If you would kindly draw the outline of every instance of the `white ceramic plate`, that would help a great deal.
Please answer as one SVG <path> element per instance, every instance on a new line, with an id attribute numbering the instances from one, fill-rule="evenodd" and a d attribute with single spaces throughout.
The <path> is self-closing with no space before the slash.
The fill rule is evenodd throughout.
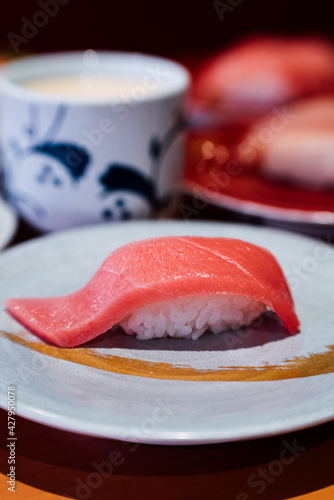
<path id="1" fill-rule="evenodd" d="M 17 217 L 14 212 L 3 200 L 0 195 L 0 250 L 4 248 L 10 241 L 13 237 L 15 233 L 17 226 Z"/>
<path id="2" fill-rule="evenodd" d="M 303 428 L 327 421 L 334 417 L 334 368 L 333 357 L 334 329 L 333 299 L 334 293 L 334 250 L 325 244 L 308 238 L 274 230 L 243 225 L 212 223 L 189 223 L 169 221 L 137 221 L 80 229 L 46 236 L 4 252 L 0 258 L 0 372 L 1 379 L 0 404 L 5 409 L 7 405 L 7 385 L 16 385 L 17 414 L 44 424 L 84 434 L 155 444 L 195 444 L 220 442 L 268 436 Z M 267 316 L 261 326 L 226 334 L 206 334 L 197 341 L 173 339 L 139 341 L 119 330 L 108 332 L 78 350 L 55 350 L 24 329 L 6 313 L 3 303 L 7 297 L 59 295 L 73 291 L 87 282 L 111 250 L 130 241 L 155 235 L 195 235 L 237 237 L 266 247 L 276 256 L 289 280 L 302 327 L 298 335 L 290 336 L 275 317 Z M 106 358 L 112 356 L 111 371 L 81 364 L 88 353 Z M 82 353 L 81 363 L 55 358 L 55 352 L 72 356 Z M 37 352 L 44 345 L 45 353 Z"/>

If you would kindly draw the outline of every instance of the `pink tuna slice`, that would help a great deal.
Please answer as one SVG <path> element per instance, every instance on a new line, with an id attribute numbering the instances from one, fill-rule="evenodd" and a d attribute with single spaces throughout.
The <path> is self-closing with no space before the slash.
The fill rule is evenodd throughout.
<path id="1" fill-rule="evenodd" d="M 62 347 L 73 347 L 84 343 L 103 333 L 139 308 L 157 302 L 184 297 L 200 297 L 227 294 L 250 297 L 263 303 L 276 313 L 291 334 L 297 333 L 299 321 L 295 313 L 292 297 L 281 268 L 270 252 L 258 246 L 236 239 L 196 237 L 157 237 L 156 238 L 130 243 L 119 248 L 110 254 L 89 282 L 80 290 L 69 295 L 55 298 L 34 298 L 8 299 L 5 304 L 7 309 L 12 316 L 31 331 L 50 342 Z"/>

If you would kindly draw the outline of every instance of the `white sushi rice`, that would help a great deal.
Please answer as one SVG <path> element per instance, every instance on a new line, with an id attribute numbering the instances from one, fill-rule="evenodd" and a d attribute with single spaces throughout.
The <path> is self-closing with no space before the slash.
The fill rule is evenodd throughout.
<path id="1" fill-rule="evenodd" d="M 237 329 L 244 325 L 248 325 L 266 310 L 266 305 L 251 298 L 225 294 L 223 295 L 199 297 L 187 297 L 154 303 L 140 308 L 130 315 L 124 318 L 119 324 L 128 334 L 136 334 L 137 338 L 142 340 L 166 337 L 185 338 L 197 340 L 205 331 L 209 330 L 214 333 Z"/>

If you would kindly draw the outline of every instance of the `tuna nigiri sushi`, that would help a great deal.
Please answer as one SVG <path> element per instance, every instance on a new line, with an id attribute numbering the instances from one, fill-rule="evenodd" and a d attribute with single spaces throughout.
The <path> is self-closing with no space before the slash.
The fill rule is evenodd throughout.
<path id="1" fill-rule="evenodd" d="M 299 321 L 294 311 L 293 300 L 281 268 L 271 253 L 263 248 L 237 239 L 184 236 L 154 238 L 130 243 L 115 250 L 102 264 L 90 281 L 80 290 L 66 296 L 53 298 L 32 298 L 8 299 L 5 305 L 10 314 L 23 325 L 44 339 L 62 347 L 75 347 L 107 331 L 115 324 L 121 325 L 127 334 L 135 334 L 142 339 L 170 336 L 196 339 L 208 329 L 215 333 L 238 328 L 251 322 L 268 308 L 275 312 L 290 333 L 297 333 Z"/>

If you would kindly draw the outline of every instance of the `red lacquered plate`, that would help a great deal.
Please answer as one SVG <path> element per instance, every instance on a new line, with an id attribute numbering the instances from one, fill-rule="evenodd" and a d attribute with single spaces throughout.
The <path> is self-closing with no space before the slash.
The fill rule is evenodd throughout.
<path id="1" fill-rule="evenodd" d="M 198 196 L 215 205 L 249 215 L 258 216 L 278 221 L 301 224 L 324 225 L 327 229 L 334 224 L 334 190 L 311 190 L 284 182 L 279 182 L 266 177 L 258 171 L 251 171 L 246 169 L 231 157 L 230 148 L 236 136 L 236 131 L 217 131 L 203 134 L 190 134 L 188 138 L 188 154 L 184 181 L 186 192 Z"/>

